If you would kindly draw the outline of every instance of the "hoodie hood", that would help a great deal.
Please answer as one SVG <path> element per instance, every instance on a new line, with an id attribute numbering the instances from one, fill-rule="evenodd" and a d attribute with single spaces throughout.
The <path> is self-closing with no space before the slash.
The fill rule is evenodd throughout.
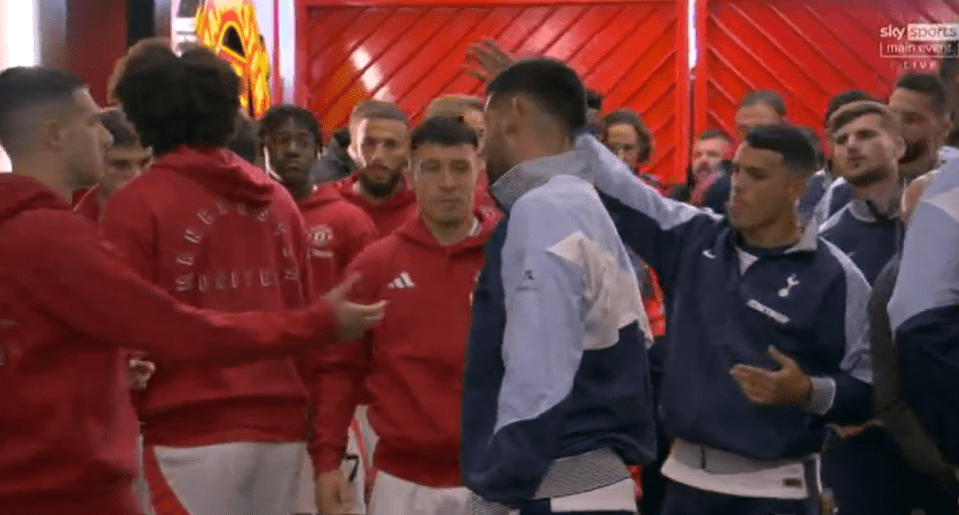
<path id="1" fill-rule="evenodd" d="M 182 146 L 176 148 L 160 157 L 152 167 L 156 169 L 165 168 L 180 174 L 202 185 L 211 192 L 228 200 L 242 201 L 255 206 L 263 206 L 272 202 L 274 189 L 279 186 L 264 171 L 249 163 L 228 149 L 222 148 L 208 149 Z"/>
<path id="2" fill-rule="evenodd" d="M 39 209 L 71 210 L 70 203 L 57 196 L 55 192 L 35 179 L 9 173 L 2 173 L 0 177 L 0 222 L 4 222 L 24 212 Z"/>
<path id="3" fill-rule="evenodd" d="M 442 250 L 450 255 L 483 247 L 491 235 L 498 221 L 498 217 L 488 215 L 478 209 L 473 211 L 477 222 L 468 237 L 459 243 L 448 246 L 441 246 L 420 215 L 413 217 L 395 232 L 398 236 L 421 246 Z"/>
<path id="4" fill-rule="evenodd" d="M 305 198 L 297 202 L 301 209 L 306 210 L 316 208 L 334 202 L 344 200 L 335 184 L 331 183 L 318 185 L 313 193 Z"/>

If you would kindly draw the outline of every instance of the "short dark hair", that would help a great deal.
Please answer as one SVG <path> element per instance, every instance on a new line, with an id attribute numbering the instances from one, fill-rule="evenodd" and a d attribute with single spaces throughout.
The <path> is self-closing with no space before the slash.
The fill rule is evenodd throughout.
<path id="1" fill-rule="evenodd" d="M 155 55 L 148 64 L 130 69 L 118 80 L 117 93 L 127 115 L 137 129 L 144 144 L 151 147 L 157 155 L 161 155 L 180 145 L 195 146 L 225 147 L 234 133 L 240 108 L 240 80 L 230 65 L 207 48 L 195 47 L 178 56 L 170 48 L 165 55 Z"/>
<path id="2" fill-rule="evenodd" d="M 262 140 L 266 142 L 268 134 L 276 130 L 289 121 L 307 130 L 314 137 L 314 141 L 317 148 L 321 148 L 323 143 L 321 128 L 320 124 L 312 112 L 308 110 L 292 104 L 283 104 L 273 106 L 266 111 L 261 117 L 259 122 L 260 126 L 259 135 Z"/>
<path id="3" fill-rule="evenodd" d="M 617 125 L 631 125 L 638 135 L 639 143 L 644 146 L 639 157 L 639 162 L 646 162 L 652 153 L 653 147 L 653 135 L 637 113 L 628 109 L 620 109 L 603 116 L 601 121 L 604 131 L 608 131 L 610 127 Z"/>
<path id="4" fill-rule="evenodd" d="M 744 143 L 752 148 L 772 151 L 781 155 L 783 159 L 783 164 L 789 169 L 799 175 L 806 177 L 811 175 L 818 169 L 816 153 L 812 143 L 802 130 L 792 126 L 774 125 L 761 125 L 753 128 L 746 137 Z"/>
<path id="5" fill-rule="evenodd" d="M 370 99 L 362 102 L 356 105 L 352 111 L 350 116 L 349 125 L 352 128 L 362 120 L 383 119 L 400 121 L 409 126 L 409 117 L 399 109 L 395 103 L 380 100 Z"/>
<path id="6" fill-rule="evenodd" d="M 834 113 L 844 106 L 854 102 L 865 101 L 876 101 L 873 97 L 867 93 L 859 90 L 847 90 L 834 95 L 829 102 L 825 113 L 824 122 L 824 127 L 828 127 L 830 119 Z"/>
<path id="7" fill-rule="evenodd" d="M 446 146 L 470 145 L 478 148 L 478 137 L 475 131 L 467 125 L 458 117 L 439 116 L 429 118 L 413 130 L 410 137 L 410 147 L 412 152 L 423 145 L 429 143 Z"/>
<path id="8" fill-rule="evenodd" d="M 786 116 L 786 105 L 784 100 L 778 92 L 771 90 L 757 90 L 746 93 L 740 102 L 738 108 L 748 107 L 759 104 L 764 104 L 773 108 L 780 117 Z"/>
<path id="9" fill-rule="evenodd" d="M 154 37 L 140 40 L 128 49 L 126 54 L 115 62 L 113 70 L 108 82 L 108 101 L 113 104 L 117 104 L 121 102 L 116 90 L 121 77 L 137 67 L 141 67 L 149 64 L 157 59 L 161 60 L 167 58 L 172 50 L 172 44 L 170 40 L 162 37 Z"/>
<path id="10" fill-rule="evenodd" d="M 586 89 L 586 102 L 587 108 L 597 110 L 601 112 L 604 98 L 601 92 L 591 89 Z"/>
<path id="11" fill-rule="evenodd" d="M 37 122 L 32 114 L 24 112 L 32 109 L 60 103 L 72 103 L 74 93 L 87 87 L 81 79 L 65 71 L 40 66 L 24 67 L 10 67 L 0 73 L 0 143 L 10 156 L 22 156 L 28 151 L 29 138 L 34 136 L 24 129 L 24 123 Z"/>
<path id="12" fill-rule="evenodd" d="M 577 130 L 586 125 L 587 121 L 585 88 L 577 73 L 563 62 L 549 58 L 536 58 L 516 61 L 487 84 L 487 95 L 493 102 L 502 97 L 520 94 L 528 96 L 542 109 L 562 124 L 565 131 L 570 137 Z"/>
<path id="13" fill-rule="evenodd" d="M 733 140 L 725 131 L 720 128 L 708 128 L 701 133 L 696 139 L 696 141 L 701 141 L 715 139 L 720 139 L 724 140 L 728 144 L 732 144 Z"/>
<path id="14" fill-rule="evenodd" d="M 122 110 L 118 108 L 110 108 L 102 111 L 98 116 L 101 123 L 107 131 L 111 134 L 113 141 L 112 146 L 129 146 L 140 145 L 140 141 L 135 129 Z"/>
<path id="15" fill-rule="evenodd" d="M 261 149 L 261 144 L 256 122 L 245 116 L 238 116 L 235 130 L 227 145 L 229 149 L 251 164 L 256 164 L 260 155 Z"/>
<path id="16" fill-rule="evenodd" d="M 797 125 L 796 128 L 800 130 L 809 140 L 815 150 L 816 156 L 817 169 L 821 169 L 825 164 L 825 158 L 822 141 L 815 129 L 807 126 L 801 126 Z"/>
<path id="17" fill-rule="evenodd" d="M 936 75 L 927 73 L 908 73 L 901 76 L 897 81 L 894 89 L 904 89 L 924 95 L 937 114 L 941 115 L 945 115 L 951 111 L 948 102 L 950 97 L 947 94 L 945 85 L 940 77 Z"/>

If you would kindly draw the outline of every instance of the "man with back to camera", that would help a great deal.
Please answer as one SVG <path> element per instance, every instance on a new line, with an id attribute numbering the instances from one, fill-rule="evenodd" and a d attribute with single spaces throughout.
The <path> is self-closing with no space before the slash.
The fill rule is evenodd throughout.
<path id="1" fill-rule="evenodd" d="M 959 242 L 959 230 L 956 198 L 959 193 L 959 160 L 952 159 L 936 172 L 911 217 L 903 248 L 900 267 L 888 308 L 889 319 L 898 356 L 898 372 L 904 401 L 935 445 L 943 460 L 954 469 L 959 469 L 959 402 L 956 394 L 959 369 L 956 364 L 956 345 L 959 340 L 959 330 L 956 325 L 957 299 L 956 249 Z"/>
<path id="2" fill-rule="evenodd" d="M 142 512 L 133 495 L 137 426 L 128 391 L 125 348 L 145 349 L 159 362 L 215 362 L 230 364 L 290 355 L 321 343 L 353 338 L 381 316 L 382 306 L 361 307 L 342 300 L 348 285 L 338 288 L 308 310 L 299 312 L 230 314 L 199 310 L 178 302 L 131 271 L 100 240 L 95 225 L 72 212 L 68 201 L 73 191 L 95 184 L 110 137 L 98 120 L 98 107 L 81 81 L 63 72 L 40 67 L 14 67 L 0 72 L 0 142 L 11 157 L 14 173 L 0 175 L 0 383 L 5 393 L 0 399 L 0 513 L 15 515 L 54 513 L 65 515 L 134 515 Z"/>
<path id="3" fill-rule="evenodd" d="M 310 175 L 322 145 L 320 124 L 310 111 L 290 104 L 275 105 L 265 112 L 259 121 L 260 139 L 269 156 L 272 169 L 297 203 L 304 218 L 308 239 L 308 260 L 312 268 L 313 288 L 315 292 L 325 292 L 342 277 L 347 266 L 360 251 L 377 238 L 376 228 L 367 214 L 360 208 L 342 198 L 333 182 L 312 185 Z M 350 427 L 349 442 L 342 466 L 352 471 L 353 481 L 349 482 L 353 504 L 349 507 L 348 514 L 366 513 L 364 499 L 365 483 L 369 470 L 367 456 L 362 451 L 365 442 L 356 420 Z M 297 513 L 311 514 L 320 513 L 316 500 L 314 481 L 316 476 L 310 457 L 304 456 Z M 325 395 L 327 388 L 315 384 L 308 364 L 306 377 L 311 396 L 311 410 L 315 410 L 319 397 Z M 311 431 L 310 438 L 314 438 L 315 432 Z"/>
<path id="4" fill-rule="evenodd" d="M 158 156 L 150 171 L 131 181 L 108 200 L 101 223 L 103 235 L 139 273 L 175 296 L 195 306 L 234 312 L 289 309 L 310 303 L 314 297 L 303 220 L 291 196 L 262 171 L 225 148 L 235 130 L 238 113 L 240 80 L 227 63 L 205 48 L 196 47 L 178 56 L 171 50 L 148 65 L 134 67 L 121 76 L 116 89 L 124 109 L 144 142 L 152 147 Z M 296 499 L 297 471 L 306 454 L 304 410 L 309 396 L 301 375 L 300 357 L 259 361 L 235 367 L 159 364 L 140 405 L 146 445 L 145 462 L 155 511 L 161 515 L 187 511 L 193 515 L 231 514 L 249 512 L 261 515 L 290 515 Z"/>
<path id="5" fill-rule="evenodd" d="M 531 59 L 514 63 L 487 85 L 485 154 L 492 193 L 506 213 L 486 247 L 487 258 L 473 298 L 473 321 L 467 353 L 463 395 L 462 456 L 464 483 L 475 493 L 473 513 L 505 513 L 511 509 L 522 515 L 560 513 L 635 514 L 634 485 L 626 466 L 646 463 L 656 454 L 652 402 L 646 367 L 646 343 L 651 339 L 631 265 L 606 210 L 589 184 L 578 177 L 586 163 L 573 151 L 573 134 L 586 127 L 585 89 L 575 71 L 553 59 Z"/>
<path id="6" fill-rule="evenodd" d="M 417 210 L 415 195 L 409 187 L 405 172 L 409 162 L 408 141 L 409 119 L 394 103 L 376 100 L 368 100 L 357 105 L 352 112 L 349 125 L 351 138 L 350 153 L 357 162 L 358 168 L 353 174 L 337 183 L 344 198 L 362 208 L 370 217 L 376 226 L 379 236 L 387 236 L 413 216 Z"/>
<path id="7" fill-rule="evenodd" d="M 861 423 L 871 415 L 870 378 L 865 337 L 868 285 L 854 264 L 839 249 L 817 237 L 815 225 L 800 226 L 796 206 L 815 167 L 815 152 L 809 140 L 795 127 L 761 126 L 749 134 L 734 159 L 728 220 L 664 198 L 634 178 L 602 145 L 583 134 L 576 145 L 623 238 L 658 273 L 672 304 L 667 307 L 669 344 L 664 373 L 661 412 L 667 435 L 675 441 L 662 473 L 675 481 L 667 486 L 663 515 L 721 515 L 806 514 L 818 509 L 818 453 L 825 441 L 825 423 Z"/>
<path id="8" fill-rule="evenodd" d="M 869 101 L 860 101 L 846 105 L 834 113 L 828 124 L 833 151 L 833 166 L 853 188 L 853 200 L 820 227 L 822 237 L 846 252 L 871 284 L 900 248 L 902 228 L 899 211 L 902 195 L 902 181 L 898 175 L 899 160 L 906 148 L 899 117 L 885 105 Z M 916 508 L 923 508 L 928 515 L 956 513 L 955 499 L 929 488 L 928 479 L 912 471 L 903 459 L 898 445 L 878 423 L 871 421 L 867 425 L 837 430 L 838 440 L 829 442 L 823 456 L 823 481 L 833 490 L 838 508 L 846 515 L 865 515 L 874 513 L 909 514 Z"/>
<path id="9" fill-rule="evenodd" d="M 460 476 L 460 419 L 464 356 L 470 321 L 470 297 L 483 260 L 483 247 L 499 217 L 487 217 L 473 205 L 479 170 L 478 140 L 474 131 L 454 117 L 434 117 L 426 120 L 411 133 L 412 181 L 421 212 L 394 233 L 369 246 L 350 264 L 350 271 L 362 276 L 353 290 L 356 299 L 383 296 L 391 305 L 390 317 L 359 341 L 320 356 L 318 384 L 322 385 L 316 419 L 317 488 L 323 515 L 343 515 L 345 477 L 336 465 L 346 443 L 346 428 L 364 387 L 369 393 L 369 420 L 378 438 L 374 452 L 377 471 L 370 506 L 370 515 L 464 515 L 469 494 Z"/>

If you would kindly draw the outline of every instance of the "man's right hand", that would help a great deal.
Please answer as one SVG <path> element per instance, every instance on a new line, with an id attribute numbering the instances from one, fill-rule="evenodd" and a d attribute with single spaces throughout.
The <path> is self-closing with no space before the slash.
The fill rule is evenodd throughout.
<path id="1" fill-rule="evenodd" d="M 355 500 L 352 486 L 339 467 L 319 475 L 316 480 L 316 503 L 319 510 L 319 515 L 348 515 L 353 513 Z"/>
<path id="2" fill-rule="evenodd" d="M 516 60 L 510 55 L 491 38 L 486 38 L 481 42 L 472 44 L 468 47 L 467 54 L 467 64 L 474 60 L 476 68 L 467 70 L 468 74 L 484 82 L 491 80 L 513 63 Z"/>
<path id="3" fill-rule="evenodd" d="M 347 300 L 347 295 L 352 287 L 359 279 L 359 275 L 354 274 L 326 294 L 324 298 L 332 307 L 339 323 L 339 338 L 343 341 L 352 341 L 363 335 L 367 329 L 383 318 L 386 302 L 382 301 L 368 305 L 358 304 Z"/>

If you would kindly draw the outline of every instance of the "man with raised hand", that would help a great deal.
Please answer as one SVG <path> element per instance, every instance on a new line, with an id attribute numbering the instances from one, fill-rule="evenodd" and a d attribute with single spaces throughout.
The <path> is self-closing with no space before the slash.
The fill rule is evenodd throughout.
<path id="1" fill-rule="evenodd" d="M 487 86 L 485 157 L 493 195 L 506 213 L 486 248 L 487 259 L 473 297 L 473 321 L 467 353 L 463 397 L 462 465 L 464 483 L 475 493 L 473 513 L 502 513 L 512 508 L 522 515 L 561 513 L 633 514 L 636 510 L 634 487 L 627 466 L 647 462 L 655 455 L 654 413 L 647 369 L 646 344 L 651 338 L 632 266 L 608 214 L 593 188 L 582 177 L 587 163 L 573 150 L 574 134 L 586 126 L 586 91 L 577 74 L 561 62 L 549 59 L 534 59 L 513 63 Z"/>
<path id="2" fill-rule="evenodd" d="M 816 166 L 815 152 L 807 137 L 797 128 L 761 125 L 750 132 L 734 157 L 728 219 L 663 198 L 639 180 L 601 144 L 586 134 L 577 139 L 578 155 L 588 162 L 589 175 L 614 218 L 621 237 L 659 274 L 672 305 L 667 306 L 669 343 L 664 371 L 660 413 L 673 446 L 662 473 L 675 481 L 667 486 L 663 515 L 728 514 L 732 515 L 805 514 L 816 508 L 819 495 L 818 454 L 825 440 L 825 423 L 863 423 L 872 413 L 868 350 L 865 336 L 868 284 L 853 263 L 836 247 L 817 237 L 815 225 L 801 226 L 797 205 Z"/>

